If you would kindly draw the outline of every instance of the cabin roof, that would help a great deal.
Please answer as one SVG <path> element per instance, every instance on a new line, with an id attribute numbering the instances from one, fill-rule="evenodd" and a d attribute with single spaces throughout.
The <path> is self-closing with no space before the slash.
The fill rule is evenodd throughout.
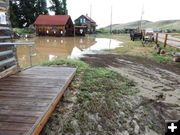
<path id="1" fill-rule="evenodd" d="M 87 15 L 86 16 L 84 15 L 91 23 L 96 23 L 94 20 Z"/>
<path id="2" fill-rule="evenodd" d="M 39 15 L 35 22 L 33 23 L 36 25 L 67 25 L 65 24 L 69 21 L 67 20 L 71 17 L 68 15 Z"/>
<path id="3" fill-rule="evenodd" d="M 82 15 L 75 20 L 76 21 L 77 20 L 82 16 L 83 16 L 92 23 L 96 23 L 94 20 L 87 15 Z"/>

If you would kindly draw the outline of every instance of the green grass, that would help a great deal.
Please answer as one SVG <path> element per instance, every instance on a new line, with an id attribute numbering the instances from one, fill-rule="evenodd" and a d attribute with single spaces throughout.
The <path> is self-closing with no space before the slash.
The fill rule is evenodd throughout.
<path id="1" fill-rule="evenodd" d="M 23 37 L 23 36 L 28 35 L 35 36 L 35 30 L 28 28 L 13 28 L 13 32 L 14 31 L 19 34 L 19 35 Z"/>
<path id="2" fill-rule="evenodd" d="M 89 68 L 89 65 L 79 60 L 67 59 L 58 59 L 56 60 L 44 63 L 43 65 L 49 65 L 47 66 L 56 65 L 61 65 L 73 67 L 77 67 L 77 71 L 78 73 L 83 72 Z"/>
<path id="3" fill-rule="evenodd" d="M 139 91 L 135 86 L 135 82 L 131 81 L 115 72 L 108 69 L 102 68 L 97 68 L 91 67 L 87 64 L 79 60 L 62 59 L 46 63 L 43 65 L 49 65 L 47 66 L 56 65 L 73 66 L 78 68 L 78 72 L 69 88 L 77 91 L 76 97 L 77 95 L 77 104 L 73 107 L 73 111 L 69 114 L 67 118 L 63 119 L 64 118 L 57 119 L 60 114 L 57 112 L 57 117 L 53 117 L 51 121 L 46 125 L 45 132 L 49 134 L 52 130 L 52 125 L 53 121 L 57 121 L 57 126 L 61 120 L 62 126 L 61 124 L 62 129 L 55 130 L 54 132 L 64 134 L 69 133 L 76 134 L 77 130 L 81 130 L 81 133 L 86 133 L 84 132 L 91 131 L 100 134 L 109 133 L 107 132 L 115 131 L 119 126 L 115 121 L 116 117 L 113 117 L 118 114 L 120 109 L 129 112 L 129 106 L 120 102 L 121 98 L 127 95 L 133 95 Z M 99 119 L 94 119 L 89 116 L 94 116 L 98 114 Z M 97 125 L 101 125 L 103 131 L 99 130 Z M 77 125 L 73 125 L 73 121 L 77 121 Z M 123 116 L 118 115 L 119 118 Z"/>
<path id="4" fill-rule="evenodd" d="M 166 54 L 162 55 L 157 54 L 156 52 L 157 51 L 153 49 L 153 46 L 155 46 L 155 43 L 151 43 L 153 44 L 143 46 L 142 42 L 140 41 L 134 41 L 134 42 L 130 40 L 129 34 L 110 35 L 107 34 L 105 35 L 98 35 L 98 37 L 104 37 L 113 39 L 118 40 L 123 42 L 123 47 L 120 47 L 115 49 L 109 50 L 105 50 L 112 53 L 121 53 L 130 55 L 134 56 L 138 56 L 150 59 L 159 63 L 170 64 L 175 64 L 179 65 L 179 63 L 175 63 L 173 60 L 174 56 L 172 55 L 176 52 L 180 52 L 180 49 L 177 49 L 167 45 L 165 49 L 162 43 L 160 45 L 163 50 L 165 50 Z"/>
<path id="5" fill-rule="evenodd" d="M 160 47 L 164 50 L 165 50 L 166 54 L 165 55 L 161 55 L 157 54 L 154 50 L 150 53 L 148 53 L 145 57 L 155 61 L 159 63 L 161 63 L 168 64 L 166 63 L 171 64 L 175 63 L 174 60 L 173 62 L 174 57 L 175 56 L 173 56 L 175 52 L 180 52 L 180 49 L 177 49 L 167 45 L 165 49 L 164 47 L 165 46 L 161 43 L 160 42 Z M 176 63 L 176 64 L 180 64 L 178 63 Z"/>

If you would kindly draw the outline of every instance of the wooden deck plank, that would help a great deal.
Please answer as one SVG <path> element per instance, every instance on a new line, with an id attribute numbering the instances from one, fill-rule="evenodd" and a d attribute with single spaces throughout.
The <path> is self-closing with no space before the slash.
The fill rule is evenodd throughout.
<path id="1" fill-rule="evenodd" d="M 30 129 L 32 125 L 32 124 L 18 123 L 3 122 L 1 122 L 0 125 L 0 130 L 7 130 L 12 131 L 10 130 L 17 131 L 26 131 Z"/>
<path id="2" fill-rule="evenodd" d="M 27 91 L 27 87 L 22 86 L 17 88 L 16 86 L 9 86 L 5 85 L 7 86 L 2 86 L 0 87 L 0 91 L 6 90 L 17 91 Z M 56 88 L 51 88 L 51 89 L 44 87 L 39 88 L 41 87 L 28 87 L 28 91 L 32 91 L 31 92 L 35 91 L 39 91 L 43 92 L 41 91 L 46 92 L 46 91 L 49 92 L 47 91 L 57 92 L 60 90 Z"/>
<path id="3" fill-rule="evenodd" d="M 20 91 L 6 90 L 0 90 L 0 95 L 3 95 L 1 94 L 6 95 L 4 94 L 8 95 L 12 95 L 10 94 L 15 95 L 19 94 L 22 95 L 39 95 L 46 96 L 50 95 L 55 96 L 57 93 L 58 92 L 48 91 L 42 93 L 42 91 Z"/>
<path id="4" fill-rule="evenodd" d="M 1 122 L 8 122 L 13 123 L 14 122 L 19 123 L 23 123 L 32 124 L 36 121 L 37 117 L 36 117 L 32 116 L 34 117 L 30 116 L 32 117 L 28 116 L 29 117 L 25 116 L 24 117 L 22 116 L 14 116 L 4 115 L 0 115 L 0 118 Z"/>
<path id="5" fill-rule="evenodd" d="M 0 102 L 0 105 L 17 105 L 22 106 L 20 105 L 29 106 L 34 106 L 32 105 L 41 107 L 44 106 L 44 107 L 48 106 L 49 102 L 48 100 L 47 102 L 41 101 L 33 101 L 35 100 L 31 101 L 33 100 L 29 101 L 25 101 L 21 102 L 23 101 L 19 101 L 9 100 L 10 101 L 6 100 L 6 102 Z"/>
<path id="6" fill-rule="evenodd" d="M 28 135 L 32 134 L 36 135 L 39 134 L 45 124 L 59 101 L 64 93 L 64 92 L 74 76 L 77 68 L 61 67 L 56 66 L 52 67 L 36 66 L 38 67 L 33 67 L 6 78 L 0 79 L 0 135 L 23 135 L 27 134 Z"/>
<path id="7" fill-rule="evenodd" d="M 24 131 L 12 131 L 0 130 L 0 135 L 23 135 L 24 133 Z"/>
<path id="8" fill-rule="evenodd" d="M 46 106 L 36 106 L 30 105 L 32 106 L 27 105 L 29 106 L 19 105 L 14 104 L 12 105 L 8 105 L 0 104 L 0 110 L 17 110 L 21 111 L 19 110 L 30 111 L 38 111 L 43 112 L 45 108 L 49 107 L 48 106 L 44 107 Z"/>

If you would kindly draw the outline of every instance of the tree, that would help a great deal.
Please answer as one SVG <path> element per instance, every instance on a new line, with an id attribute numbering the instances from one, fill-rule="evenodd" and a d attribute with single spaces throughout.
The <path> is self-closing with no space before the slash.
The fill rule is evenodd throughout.
<path id="1" fill-rule="evenodd" d="M 33 24 L 37 17 L 41 14 L 48 14 L 47 5 L 46 0 L 12 0 L 10 3 L 10 20 L 12 24 L 13 27 L 27 27 L 32 24 Z"/>
<path id="2" fill-rule="evenodd" d="M 49 9 L 52 11 L 54 11 L 56 15 L 63 15 L 68 14 L 67 9 L 67 7 L 66 0 L 61 0 L 63 1 L 57 0 L 50 0 L 51 5 L 52 5 Z"/>
<path id="3" fill-rule="evenodd" d="M 37 2 L 36 11 L 37 15 L 44 14 L 48 14 L 47 5 L 46 0 L 37 0 L 36 4 Z"/>
<path id="4" fill-rule="evenodd" d="M 62 6 L 64 14 L 68 14 L 67 5 L 66 0 L 62 0 Z"/>
<path id="5" fill-rule="evenodd" d="M 15 3 L 17 2 L 11 1 L 10 2 L 10 6 L 9 11 L 10 15 L 10 19 L 12 27 L 20 27 L 20 23 L 18 18 L 20 17 L 19 14 L 20 16 L 19 11 L 19 9 L 17 4 Z"/>

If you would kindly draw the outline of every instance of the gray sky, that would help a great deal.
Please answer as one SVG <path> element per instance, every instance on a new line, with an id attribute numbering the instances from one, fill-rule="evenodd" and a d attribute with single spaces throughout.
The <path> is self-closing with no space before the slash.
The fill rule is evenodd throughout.
<path id="1" fill-rule="evenodd" d="M 113 13 L 113 21 L 112 19 L 113 24 L 121 23 L 125 23 L 138 20 L 140 19 L 143 5 L 144 5 L 144 12 L 143 19 L 151 21 L 165 20 L 172 19 L 180 19 L 180 0 L 67 0 L 68 12 L 70 16 L 71 14 L 72 20 L 74 20 L 78 17 L 83 14 L 86 15 L 86 14 L 90 15 L 90 5 L 92 5 L 92 12 L 91 10 L 92 17 L 97 23 L 99 28 L 102 27 L 106 26 L 110 24 L 110 19 L 111 7 L 112 5 Z"/>

